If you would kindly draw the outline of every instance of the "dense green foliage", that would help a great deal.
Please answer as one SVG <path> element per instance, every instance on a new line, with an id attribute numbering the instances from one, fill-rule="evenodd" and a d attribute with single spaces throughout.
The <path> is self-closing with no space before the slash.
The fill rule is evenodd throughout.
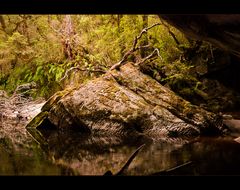
<path id="1" fill-rule="evenodd" d="M 41 96 L 48 97 L 58 90 L 70 85 L 76 85 L 101 74 L 108 69 L 115 63 L 117 63 L 132 46 L 134 38 L 139 35 L 143 28 L 151 25 L 155 23 L 161 22 L 158 16 L 154 15 L 1 15 L 0 20 L 0 88 L 12 93 L 17 86 L 21 84 L 34 81 L 38 87 L 37 96 Z M 175 79 L 186 78 L 188 71 L 192 67 L 179 60 L 183 53 L 182 46 L 187 48 L 190 44 L 179 31 L 165 24 L 162 24 L 149 30 L 139 41 L 138 45 L 144 45 L 149 44 L 148 48 L 144 50 L 144 55 L 139 51 L 135 52 L 129 59 L 137 62 L 141 58 L 150 54 L 154 48 L 158 48 L 161 57 L 156 57 L 154 61 L 158 69 L 167 68 L 172 73 L 165 77 L 161 78 L 161 82 L 168 81 L 174 83 Z M 82 69 L 71 71 L 68 76 L 61 80 L 68 69 L 77 66 Z M 195 88 L 199 82 L 194 79 L 188 79 L 193 81 Z M 177 44 L 171 33 L 172 31 L 177 39 Z M 182 70 L 182 73 L 172 72 L 176 70 Z"/>

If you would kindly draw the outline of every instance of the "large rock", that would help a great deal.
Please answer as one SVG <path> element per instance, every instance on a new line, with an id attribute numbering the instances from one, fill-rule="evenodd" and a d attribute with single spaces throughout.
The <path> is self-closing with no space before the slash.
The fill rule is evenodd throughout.
<path id="1" fill-rule="evenodd" d="M 110 71 L 103 76 L 73 89 L 68 89 L 57 93 L 49 99 L 42 109 L 42 112 L 31 121 L 26 127 L 33 128 L 37 127 L 38 129 L 52 127 L 62 130 L 69 129 L 77 129 L 84 132 L 89 132 L 108 135 L 146 135 L 152 137 L 175 136 L 194 136 L 203 134 L 217 134 L 223 131 L 221 117 L 212 113 L 206 111 L 196 106 L 192 105 L 187 101 L 177 96 L 171 91 L 160 84 L 155 80 L 148 76 L 140 72 L 138 68 L 131 63 L 127 63 L 118 70 L 114 70 Z"/>

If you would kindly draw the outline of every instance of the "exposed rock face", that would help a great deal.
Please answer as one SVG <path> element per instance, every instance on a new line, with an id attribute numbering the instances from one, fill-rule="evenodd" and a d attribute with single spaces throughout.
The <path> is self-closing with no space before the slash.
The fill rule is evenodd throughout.
<path id="1" fill-rule="evenodd" d="M 62 130 L 72 128 L 78 129 L 84 132 L 89 132 L 110 135 L 146 135 L 155 138 L 166 136 L 194 136 L 203 134 L 217 134 L 223 130 L 221 117 L 192 105 L 187 101 L 177 96 L 171 91 L 160 84 L 155 80 L 148 76 L 140 72 L 138 68 L 131 63 L 127 63 L 119 70 L 113 70 L 98 78 L 76 88 L 59 92 L 49 99 L 42 109 L 42 113 L 30 122 L 27 127 L 47 128 L 47 126 L 53 126 Z"/>
<path id="2" fill-rule="evenodd" d="M 230 52 L 240 58 L 240 14 L 207 14 L 203 15 L 158 15 L 165 20 L 170 24 L 177 28 L 189 37 L 195 39 L 207 41 L 213 44 L 222 49 Z"/>

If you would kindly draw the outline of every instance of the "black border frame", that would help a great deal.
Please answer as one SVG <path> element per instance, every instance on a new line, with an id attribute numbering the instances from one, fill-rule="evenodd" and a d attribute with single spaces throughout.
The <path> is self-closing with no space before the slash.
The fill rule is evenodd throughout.
<path id="1" fill-rule="evenodd" d="M 234 13 L 240 13 L 240 8 L 238 0 L 230 0 L 226 1 L 220 0 L 2 0 L 0 4 L 0 14 L 160 14 L 201 14 Z"/>

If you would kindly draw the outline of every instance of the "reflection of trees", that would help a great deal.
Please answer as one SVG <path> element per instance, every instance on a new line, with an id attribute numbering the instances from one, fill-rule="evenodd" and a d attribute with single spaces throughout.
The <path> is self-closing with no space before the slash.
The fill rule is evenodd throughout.
<path id="1" fill-rule="evenodd" d="M 72 168 L 56 165 L 46 158 L 47 157 L 45 153 L 39 146 L 31 137 L 26 130 L 24 126 L 26 121 L 18 121 L 4 118 L 3 120 L 0 120 L 0 175 L 74 175 Z"/>
<path id="2" fill-rule="evenodd" d="M 48 154 L 55 159 L 53 159 L 55 163 L 69 167 L 75 170 L 76 173 L 80 175 L 103 175 L 106 171 L 110 170 L 114 173 L 118 172 L 123 166 L 129 158 L 132 153 L 141 145 L 145 143 L 146 145 L 134 159 L 125 173 L 131 175 L 147 175 L 160 170 L 175 166 L 176 160 L 171 157 L 171 151 L 181 148 L 183 144 L 188 142 L 187 140 L 179 139 L 172 139 L 168 138 L 164 139 L 160 139 L 155 142 L 143 136 L 136 138 L 109 136 L 84 135 L 71 131 L 66 131 L 62 132 L 58 131 L 46 131 L 40 131 L 46 139 L 45 139 L 48 144 Z"/>
<path id="3" fill-rule="evenodd" d="M 74 175 L 103 175 L 106 171 L 110 170 L 114 173 L 118 172 L 126 162 L 134 151 L 141 145 L 145 143 L 146 144 L 136 157 L 134 159 L 127 170 L 126 175 L 149 175 L 157 173 L 161 171 L 167 170 L 191 161 L 193 162 L 168 173 L 164 175 L 229 175 L 240 174 L 240 157 L 239 153 L 240 149 L 240 145 L 233 140 L 220 137 L 198 138 L 192 140 L 188 140 L 177 138 L 170 138 L 154 140 L 148 139 L 142 136 L 138 138 L 131 138 L 111 136 L 82 135 L 73 131 L 66 131 L 62 132 L 58 131 L 40 131 L 44 138 L 44 142 L 47 142 L 48 146 L 45 150 L 49 159 L 51 158 L 54 163 L 74 171 Z M 69 175 L 65 173 L 64 175 Z"/>
<path id="4" fill-rule="evenodd" d="M 109 136 L 83 135 L 73 131 L 66 131 L 62 132 L 58 131 L 41 131 L 45 139 L 48 143 L 48 155 L 52 157 L 55 163 L 73 168 L 78 174 L 87 175 L 103 175 L 107 170 L 111 170 L 114 174 L 121 168 L 128 158 L 137 147 L 145 142 L 149 141 L 143 137 L 137 138 L 132 138 L 136 140 L 126 139 L 125 137 Z"/>
<path id="5" fill-rule="evenodd" d="M 55 165 L 48 160 L 46 160 L 46 156 L 45 155 L 39 147 L 34 143 L 29 147 L 23 147 L 22 146 L 20 150 L 15 149 L 14 145 L 10 142 L 12 141 L 6 137 L 2 138 L 0 138 L 0 153 L 1 157 L 0 162 L 0 175 L 73 175 L 73 170 L 72 172 L 71 168 L 59 166 Z"/>

